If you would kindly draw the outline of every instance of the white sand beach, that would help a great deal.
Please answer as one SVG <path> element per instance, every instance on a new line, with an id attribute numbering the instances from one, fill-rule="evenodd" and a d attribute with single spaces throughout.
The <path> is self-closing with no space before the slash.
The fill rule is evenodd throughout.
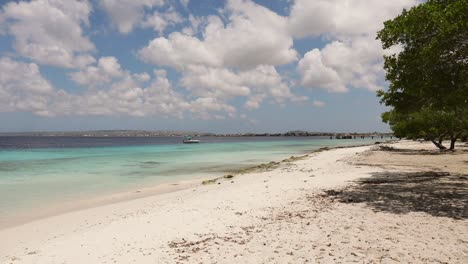
<path id="1" fill-rule="evenodd" d="M 302 158 L 283 162 L 271 169 L 235 175 L 232 179 L 223 178 L 211 184 L 199 184 L 186 189 L 75 211 L 0 230 L 0 263 L 468 263 L 468 209 L 467 205 L 468 159 L 467 148 L 460 147 L 456 153 L 437 155 L 429 143 L 403 141 L 385 145 L 405 151 L 381 150 L 379 145 L 336 149 L 314 153 Z"/>

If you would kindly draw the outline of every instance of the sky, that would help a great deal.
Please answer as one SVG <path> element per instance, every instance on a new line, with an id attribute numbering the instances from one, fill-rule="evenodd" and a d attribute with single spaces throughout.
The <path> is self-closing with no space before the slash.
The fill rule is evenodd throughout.
<path id="1" fill-rule="evenodd" d="M 388 125 L 381 122 L 380 114 L 387 109 L 379 103 L 376 91 L 387 87 L 383 65 L 383 56 L 398 52 L 398 47 L 383 51 L 379 41 L 375 39 L 377 31 L 383 28 L 383 22 L 400 14 L 402 10 L 418 4 L 417 0 L 128 0 L 35 0 L 31 1 L 0 1 L 0 132 L 94 130 L 109 129 L 184 130 L 219 133 L 256 132 L 283 132 L 291 130 L 303 130 L 329 132 L 346 132 L 389 131 Z"/>

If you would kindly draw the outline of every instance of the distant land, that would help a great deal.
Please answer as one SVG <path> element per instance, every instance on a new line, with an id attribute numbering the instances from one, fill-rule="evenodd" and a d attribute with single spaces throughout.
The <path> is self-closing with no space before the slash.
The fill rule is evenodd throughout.
<path id="1" fill-rule="evenodd" d="M 157 131 L 135 130 L 97 130 L 95 131 L 68 131 L 46 132 L 10 132 L 0 133 L 0 136 L 8 136 L 51 137 L 61 136 L 78 137 L 168 137 L 172 136 L 177 137 L 188 135 L 195 136 L 207 136 L 230 137 L 242 137 L 246 136 L 253 137 L 284 136 L 330 136 L 336 137 L 351 136 L 392 136 L 392 133 L 369 132 L 365 133 L 350 133 L 328 132 L 313 132 L 297 130 L 283 133 L 243 133 L 219 134 L 203 132 L 185 131 Z"/>

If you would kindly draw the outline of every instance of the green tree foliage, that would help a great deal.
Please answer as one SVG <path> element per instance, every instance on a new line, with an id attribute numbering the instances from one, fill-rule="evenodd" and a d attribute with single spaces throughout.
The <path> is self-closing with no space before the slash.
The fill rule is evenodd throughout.
<path id="1" fill-rule="evenodd" d="M 450 137 L 452 150 L 458 137 L 466 137 L 468 129 L 468 73 L 467 69 L 468 59 L 468 0 L 430 0 L 403 12 L 397 17 L 384 23 L 384 29 L 378 32 L 377 39 L 381 40 L 384 50 L 397 49 L 401 51 L 384 57 L 385 61 L 386 78 L 390 84 L 387 91 L 379 91 L 378 95 L 383 103 L 393 109 L 382 115 L 383 121 L 388 122 L 397 136 L 402 137 L 415 138 L 422 137 L 432 141 L 440 148 L 444 148 L 441 141 L 446 137 Z"/>

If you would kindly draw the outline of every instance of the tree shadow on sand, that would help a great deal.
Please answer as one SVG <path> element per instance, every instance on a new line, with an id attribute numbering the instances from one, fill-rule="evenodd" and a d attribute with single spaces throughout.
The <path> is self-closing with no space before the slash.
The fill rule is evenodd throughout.
<path id="1" fill-rule="evenodd" d="M 375 211 L 385 212 L 389 212 L 397 214 L 405 214 L 411 212 L 424 212 L 434 216 L 450 217 L 456 219 L 468 219 L 468 175 L 458 175 L 441 172 L 429 171 L 427 172 L 386 172 L 373 174 L 372 177 L 359 180 L 356 184 L 340 190 L 327 190 L 326 194 L 337 199 L 341 202 L 346 203 L 365 203 Z"/>
<path id="2" fill-rule="evenodd" d="M 444 150 L 434 149 L 430 150 L 424 149 L 403 149 L 397 148 L 390 146 L 385 145 L 381 145 L 376 151 L 382 151 L 401 154 L 402 155 L 411 155 L 409 156 L 418 155 L 465 155 L 468 151 L 468 149 L 464 148 L 460 146 L 459 147 L 458 149 L 454 151 L 450 150 Z"/>

